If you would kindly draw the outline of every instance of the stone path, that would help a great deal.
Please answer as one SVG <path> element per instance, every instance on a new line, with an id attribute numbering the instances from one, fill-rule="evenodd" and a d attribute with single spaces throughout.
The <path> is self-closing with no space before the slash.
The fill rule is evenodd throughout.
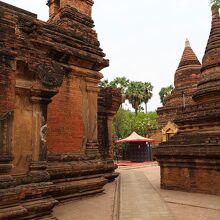
<path id="1" fill-rule="evenodd" d="M 216 220 L 220 219 L 220 197 L 216 196 L 203 194 L 182 192 L 169 190 L 162 190 L 159 186 L 160 181 L 159 166 L 139 166 L 137 167 L 121 167 L 116 171 L 120 172 L 120 178 L 113 182 L 106 185 L 105 188 L 105 193 L 95 196 L 78 199 L 67 203 L 61 204 L 54 209 L 54 216 L 61 220 L 167 220 L 171 219 L 182 220 Z"/>
<path id="2" fill-rule="evenodd" d="M 62 204 L 61 204 L 54 209 L 53 215 L 59 219 L 60 220 L 112 220 L 113 218 L 113 212 L 115 200 L 115 197 L 116 193 L 115 193 L 117 181 L 115 181 L 105 186 L 105 193 L 98 195 L 88 197 L 84 197 L 80 199 L 73 200 L 73 201 Z"/>
<path id="3" fill-rule="evenodd" d="M 166 190 L 160 189 L 160 176 L 159 167 L 155 166 L 155 167 L 144 168 L 140 168 L 139 171 L 143 172 L 151 183 L 157 192 L 158 192 L 172 212 L 177 220 L 220 220 L 220 196 L 211 195 L 198 193 L 193 193 L 185 192 L 170 190 Z"/>
<path id="4" fill-rule="evenodd" d="M 167 220 L 173 220 L 174 218 L 170 211 L 163 200 L 157 192 L 152 186 L 144 174 L 144 173 L 138 170 L 131 169 L 129 170 L 121 170 L 120 183 L 120 216 L 119 220 L 162 220 L 160 219 Z"/>

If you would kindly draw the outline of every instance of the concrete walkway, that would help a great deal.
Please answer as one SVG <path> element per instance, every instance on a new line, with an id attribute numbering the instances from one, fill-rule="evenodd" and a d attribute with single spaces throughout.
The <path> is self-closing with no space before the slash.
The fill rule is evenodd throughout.
<path id="1" fill-rule="evenodd" d="M 105 193 L 90 197 L 86 197 L 62 204 L 54 209 L 54 216 L 61 220 L 146 220 L 166 220 L 170 219 L 183 220 L 216 220 L 220 219 L 220 197 L 218 196 L 195 193 L 191 193 L 160 189 L 160 168 L 157 166 L 142 166 L 138 165 L 137 167 L 131 166 L 121 167 L 116 171 L 120 172 L 120 178 L 113 182 L 106 185 L 105 188 Z"/>
<path id="2" fill-rule="evenodd" d="M 119 182 L 115 181 L 105 186 L 105 193 L 97 195 L 74 200 L 70 202 L 62 203 L 54 209 L 53 215 L 59 219 L 60 220 L 112 220 L 113 218 L 115 199 L 116 192 L 114 191 L 117 189 L 116 185 Z"/>
<path id="3" fill-rule="evenodd" d="M 138 170 L 144 173 L 155 189 L 158 192 L 172 212 L 177 220 L 220 220 L 220 196 L 211 195 L 198 193 L 193 193 L 185 192 L 170 190 L 166 190 L 160 189 L 160 170 L 158 166 L 156 166 L 147 168 L 143 167 Z"/>
<path id="4" fill-rule="evenodd" d="M 119 216 L 120 216 L 119 220 L 162 220 L 160 219 L 167 220 L 173 220 L 174 218 L 170 211 L 163 200 L 157 192 L 152 186 L 142 171 L 131 169 L 121 170 L 120 173 L 121 174 L 120 179 L 120 212 Z"/>

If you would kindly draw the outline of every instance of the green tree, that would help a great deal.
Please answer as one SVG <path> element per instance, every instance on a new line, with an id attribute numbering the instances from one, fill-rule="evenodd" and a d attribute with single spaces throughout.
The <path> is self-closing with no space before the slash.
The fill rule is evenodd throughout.
<path id="1" fill-rule="evenodd" d="M 128 86 L 130 82 L 130 80 L 125 77 L 117 77 L 110 82 L 110 86 L 114 88 L 119 88 L 121 89 L 122 99 L 122 103 L 124 103 L 126 99 L 126 95 L 125 94 Z"/>
<path id="2" fill-rule="evenodd" d="M 172 85 L 171 85 L 167 87 L 162 87 L 159 93 L 160 99 L 161 102 L 163 106 L 166 104 L 166 100 L 167 96 L 168 96 L 172 93 L 173 89 L 174 89 Z"/>
<path id="3" fill-rule="evenodd" d="M 105 88 L 108 87 L 119 88 L 121 89 L 122 97 L 122 103 L 124 103 L 126 99 L 125 93 L 129 84 L 130 80 L 125 77 L 116 77 L 116 78 L 109 82 L 107 79 L 101 80 L 99 84 L 100 86 Z"/>
<path id="4" fill-rule="evenodd" d="M 212 6 L 213 7 L 217 7 L 219 10 L 220 6 L 220 0 L 211 0 L 209 1 Z"/>
<path id="5" fill-rule="evenodd" d="M 104 88 L 110 87 L 110 85 L 108 79 L 104 79 L 100 81 L 99 85 Z"/>
<path id="6" fill-rule="evenodd" d="M 145 136 L 149 130 L 155 129 L 159 128 L 156 120 L 157 116 L 156 112 L 148 112 L 150 113 L 138 112 L 136 115 L 135 113 L 128 110 L 123 110 L 125 109 L 120 108 L 115 116 L 113 120 L 113 131 L 114 135 L 117 139 L 121 139 L 126 137 L 128 136 L 134 131 L 140 135 Z"/>
<path id="7" fill-rule="evenodd" d="M 138 111 L 140 111 L 142 102 L 143 103 L 145 103 L 145 108 L 147 113 L 147 104 L 152 95 L 153 86 L 149 82 L 131 81 L 128 86 L 126 93 L 126 97 L 132 106 L 135 110 L 136 115 Z"/>
<path id="8" fill-rule="evenodd" d="M 152 95 L 153 86 L 150 84 L 152 83 L 146 82 L 144 83 L 143 84 L 143 94 L 144 92 L 143 97 L 143 101 L 145 104 L 145 113 L 147 113 L 147 104 L 150 99 L 151 99 L 153 94 Z"/>
<path id="9" fill-rule="evenodd" d="M 138 81 L 131 81 L 128 86 L 126 93 L 126 97 L 134 109 L 137 116 L 137 113 L 140 108 L 141 103 L 143 102 L 143 83 Z"/>
<path id="10" fill-rule="evenodd" d="M 125 77 L 117 77 L 110 82 L 106 79 L 101 81 L 99 85 L 106 88 L 107 87 L 119 88 L 121 89 L 122 97 L 122 102 L 124 103 L 126 99 L 127 99 L 134 109 L 136 113 L 142 109 L 141 104 L 144 103 L 145 103 L 145 108 L 147 113 L 147 104 L 149 100 L 152 96 L 152 93 L 153 87 L 150 82 L 131 81 Z"/>
<path id="11" fill-rule="evenodd" d="M 116 78 L 112 80 L 109 84 L 111 87 L 116 88 L 120 88 L 122 93 L 122 94 L 126 94 L 125 93 L 129 84 L 130 80 L 125 77 L 116 77 Z"/>

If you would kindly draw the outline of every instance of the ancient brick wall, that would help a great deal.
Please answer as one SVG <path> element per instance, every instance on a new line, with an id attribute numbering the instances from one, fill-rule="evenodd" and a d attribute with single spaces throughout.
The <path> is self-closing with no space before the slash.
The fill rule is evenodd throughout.
<path id="1" fill-rule="evenodd" d="M 51 216 L 52 208 L 58 203 L 56 199 L 61 200 L 83 195 L 102 192 L 107 180 L 112 180 L 118 175 L 115 171 L 116 167 L 111 157 L 105 158 L 99 154 L 98 131 L 98 105 L 99 81 L 103 76 L 99 71 L 109 64 L 100 46 L 88 8 L 90 12 L 93 2 L 89 0 L 65 1 L 48 1 L 51 8 L 53 2 L 62 4 L 56 15 L 50 17 L 49 23 L 38 20 L 36 15 L 4 3 L 0 2 L 0 35 L 0 88 L 4 93 L 0 95 L 0 199 L 0 219 L 36 219 L 40 218 L 55 219 Z M 106 127 L 107 135 L 111 138 L 111 126 L 112 118 L 119 106 L 118 101 L 114 102 L 113 93 L 109 92 L 112 96 L 111 103 L 106 106 Z M 109 137 L 108 152 L 113 148 Z"/>
<path id="2" fill-rule="evenodd" d="M 216 195 L 220 195 L 220 191 L 219 187 L 220 183 L 220 175 L 218 170 L 213 170 L 200 168 L 190 167 L 181 167 L 177 164 L 176 166 L 170 166 L 172 167 L 167 166 L 161 168 L 161 188 L 167 189 L 187 191 L 201 193 L 207 193 Z"/>
<path id="3" fill-rule="evenodd" d="M 83 142 L 85 137 L 84 134 L 85 130 L 83 122 L 83 93 L 80 91 L 83 89 L 81 84 L 81 79 L 69 75 L 65 78 L 61 87 L 58 94 L 54 97 L 53 102 L 49 106 L 48 113 L 49 111 L 48 118 L 48 140 L 47 138 L 48 150 L 51 152 L 64 153 L 81 151 L 83 146 Z"/>
<path id="4" fill-rule="evenodd" d="M 100 88 L 100 91 L 98 97 L 98 130 L 99 150 L 101 155 L 103 159 L 113 159 L 114 156 L 112 138 L 113 140 L 112 133 L 112 122 L 113 118 L 120 106 L 122 101 L 121 93 L 120 89 L 113 88 L 109 87 L 110 88 Z"/>
<path id="5" fill-rule="evenodd" d="M 15 37 L 15 32 L 13 20 L 13 15 L 5 11 L 6 12 L 1 12 L 0 17 L 0 22 L 1 26 L 0 31 L 0 68 L 1 72 L 0 77 L 0 110 L 0 116 L 2 112 L 3 113 L 6 113 L 10 111 L 13 111 L 14 107 L 15 93 L 14 87 L 15 89 L 15 77 L 14 73 L 15 63 L 15 53 L 11 52 L 14 47 Z"/>
<path id="6" fill-rule="evenodd" d="M 91 16 L 91 6 L 93 5 L 93 1 L 91 0 L 60 0 L 60 6 L 61 8 L 67 5 L 71 6 L 75 8 L 80 11 L 80 12 L 89 16 Z"/>
<path id="7" fill-rule="evenodd" d="M 0 92 L 1 90 L 0 97 L 0 104 L 1 102 L 0 109 L 0 114 L 8 112 L 13 111 L 14 107 L 15 93 L 14 89 L 15 83 L 15 77 L 14 73 L 12 69 L 8 68 L 8 65 L 12 65 L 9 63 L 14 61 L 14 58 L 9 56 L 9 54 L 2 52 L 0 52 L 0 67 L 2 74 L 0 74 Z"/>

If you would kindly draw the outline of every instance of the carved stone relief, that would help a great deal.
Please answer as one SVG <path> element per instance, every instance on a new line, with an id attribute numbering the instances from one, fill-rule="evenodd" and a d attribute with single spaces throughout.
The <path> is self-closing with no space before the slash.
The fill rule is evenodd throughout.
<path id="1" fill-rule="evenodd" d="M 51 64 L 44 63 L 42 64 L 37 65 L 35 72 L 36 72 L 37 78 L 41 81 L 44 86 L 56 87 L 61 86 L 64 76 L 63 72 L 63 68 L 59 65 L 55 63 Z"/>

